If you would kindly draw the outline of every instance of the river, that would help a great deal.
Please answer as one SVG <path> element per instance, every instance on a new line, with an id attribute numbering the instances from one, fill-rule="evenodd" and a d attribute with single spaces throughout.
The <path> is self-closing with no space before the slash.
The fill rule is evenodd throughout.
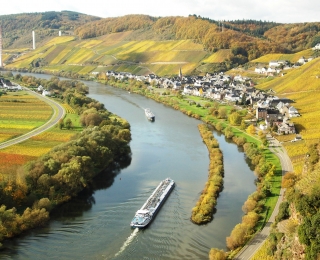
<path id="1" fill-rule="evenodd" d="M 108 110 L 128 120 L 131 126 L 132 140 L 130 144 L 132 152 L 131 162 L 122 169 L 113 170 L 113 178 L 107 179 L 102 175 L 96 180 L 94 192 L 82 195 L 59 209 L 47 227 L 34 230 L 18 238 L 13 239 L 4 243 L 4 248 L 0 253 L 1 259 L 170 259 L 208 259 L 208 254 L 211 247 L 225 249 L 227 237 L 235 225 L 240 222 L 243 214 L 241 207 L 247 198 L 256 188 L 254 184 L 254 174 L 245 161 L 244 155 L 235 144 L 228 142 L 224 136 L 214 133 L 223 152 L 225 169 L 224 188 L 218 199 L 217 210 L 211 223 L 199 227 L 190 221 L 191 211 L 198 199 L 207 179 L 209 161 L 207 148 L 202 141 L 197 126 L 201 122 L 164 105 L 136 94 L 94 82 L 85 82 L 89 87 L 89 96 L 103 103 Z M 176 186 L 150 226 L 143 230 L 132 230 L 129 225 L 132 218 L 159 183 L 168 176 L 175 180 Z M 155 122 L 150 122 L 146 119 L 143 109 L 148 107 L 155 113 Z M 27 74 L 48 79 L 52 76 L 40 74 Z"/>

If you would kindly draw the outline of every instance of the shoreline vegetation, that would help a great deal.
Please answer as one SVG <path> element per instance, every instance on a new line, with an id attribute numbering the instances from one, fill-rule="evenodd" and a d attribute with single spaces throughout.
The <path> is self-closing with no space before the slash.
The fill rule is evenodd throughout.
<path id="1" fill-rule="evenodd" d="M 44 86 L 52 86 L 55 90 L 55 98 L 66 104 L 76 113 L 80 120 L 83 130 L 68 141 L 62 142 L 43 155 L 19 168 L 16 173 L 1 175 L 1 184 L 0 196 L 2 204 L 0 208 L 0 241 L 13 237 L 33 228 L 45 225 L 50 217 L 50 212 L 58 206 L 66 202 L 83 190 L 91 187 L 94 177 L 113 164 L 119 164 L 131 157 L 131 150 L 129 144 L 131 140 L 130 126 L 128 122 L 105 109 L 103 104 L 86 96 L 87 88 L 83 83 L 72 80 L 65 80 L 61 81 L 55 77 L 48 81 L 29 76 L 20 77 L 21 75 L 13 79 L 28 87 L 39 85 L 39 81 Z M 58 129 L 72 127 L 72 122 L 67 119 L 59 122 Z"/>
<path id="2" fill-rule="evenodd" d="M 219 195 L 223 188 L 223 177 L 224 173 L 223 160 L 223 155 L 219 147 L 218 141 L 214 138 L 212 130 L 210 130 L 208 126 L 203 124 L 199 124 L 198 128 L 204 143 L 206 144 L 209 154 L 210 161 L 209 166 L 208 180 L 205 185 L 205 187 L 196 205 L 192 210 L 191 219 L 193 223 L 200 224 L 204 224 L 209 222 L 212 220 L 215 209 L 217 203 L 217 199 Z"/>
<path id="3" fill-rule="evenodd" d="M 167 89 L 159 89 L 153 86 L 134 80 L 125 80 L 119 81 L 112 77 L 109 78 L 104 76 L 101 80 L 98 75 L 97 81 L 103 84 L 124 89 L 130 92 L 140 94 L 178 110 L 189 116 L 202 121 L 208 125 L 213 127 L 235 143 L 244 150 L 247 158 L 254 167 L 254 170 L 257 177 L 256 182 L 257 190 L 250 195 L 242 207 L 245 214 L 242 219 L 242 222 L 235 226 L 229 237 L 226 238 L 227 248 L 231 251 L 225 252 L 216 248 L 212 248 L 209 253 L 209 258 L 213 260 L 218 256 L 222 259 L 233 259 L 241 249 L 254 235 L 257 231 L 262 229 L 265 224 L 270 217 L 275 206 L 280 192 L 282 176 L 280 161 L 267 147 L 266 135 L 261 131 L 257 133 L 252 124 L 247 125 L 245 121 L 248 117 L 247 109 L 238 111 L 232 106 L 218 103 L 214 101 L 192 96 L 183 96 L 180 92 Z M 208 222 L 209 219 L 207 214 L 197 214 L 197 222 L 202 224 Z M 208 207 L 208 203 L 201 203 L 202 208 L 196 210 L 207 213 Z M 210 197 L 212 205 L 214 205 L 214 201 L 211 193 Z M 207 192 L 205 187 L 203 193 Z"/>
<path id="4" fill-rule="evenodd" d="M 118 80 L 113 77 L 107 77 L 101 73 L 95 79 L 91 79 L 103 84 L 108 85 L 126 90 L 130 92 L 140 94 L 178 110 L 189 116 L 202 121 L 222 133 L 228 138 L 233 140 L 239 147 L 243 147 L 245 153 L 250 162 L 255 168 L 257 190 L 249 196 L 242 208 L 245 214 L 242 219 L 242 222 L 235 226 L 230 235 L 226 240 L 227 246 L 230 251 L 226 252 L 216 248 L 212 248 L 209 253 L 209 259 L 215 259 L 218 255 L 222 259 L 232 259 L 253 236 L 258 230 L 262 229 L 268 219 L 271 215 L 280 191 L 282 175 L 279 159 L 266 147 L 267 143 L 265 134 L 262 132 L 257 133 L 251 125 L 246 123 L 246 120 L 250 118 L 248 114 L 249 108 L 237 110 L 231 105 L 218 103 L 214 101 L 192 96 L 183 96 L 180 92 L 167 89 L 160 89 L 145 83 L 131 79 L 125 80 Z M 202 214 L 203 221 L 198 214 L 199 223 L 209 222 L 207 216 Z M 55 73 L 56 76 L 65 76 L 65 74 Z M 205 208 L 209 207 L 204 203 Z M 77 78 L 77 75 L 72 75 Z M 212 203 L 215 200 L 211 199 Z"/>

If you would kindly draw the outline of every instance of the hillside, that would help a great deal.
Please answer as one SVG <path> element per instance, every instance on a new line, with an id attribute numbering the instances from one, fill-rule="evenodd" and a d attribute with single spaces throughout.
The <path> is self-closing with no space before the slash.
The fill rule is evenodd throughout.
<path id="1" fill-rule="evenodd" d="M 299 55 L 293 52 L 298 50 L 306 57 L 310 52 L 308 48 L 320 42 L 320 23 L 300 24 L 282 24 L 250 20 L 221 22 L 194 15 L 187 17 L 153 17 L 145 15 L 130 15 L 103 19 L 67 11 L 58 12 L 12 15 L 0 17 L 4 33 L 4 48 L 3 61 L 9 67 L 30 70 L 38 69 L 56 71 L 69 71 L 84 74 L 94 71 L 109 70 L 124 71 L 140 74 L 154 73 L 161 76 L 175 74 L 182 67 L 184 74 L 199 74 L 209 72 L 225 71 L 249 61 L 254 62 L 268 62 L 271 58 L 293 60 Z M 32 46 L 31 30 L 36 30 L 37 40 L 37 50 L 33 51 L 27 50 Z M 65 37 L 59 39 L 53 37 L 58 35 L 60 29 Z M 287 37 L 281 37 L 285 31 Z M 282 53 L 277 56 L 273 53 Z M 262 56 L 267 54 L 271 56 Z"/>
<path id="2" fill-rule="evenodd" d="M 279 97 L 284 97 L 294 100 L 293 106 L 298 109 L 302 117 L 291 118 L 295 125 L 298 132 L 302 136 L 303 140 L 295 142 L 284 142 L 283 145 L 290 157 L 294 167 L 294 173 L 287 173 L 282 183 L 283 187 L 286 188 L 285 197 L 285 202 L 282 203 L 280 212 L 276 219 L 278 223 L 272 233 L 265 249 L 263 247 L 256 259 L 267 259 L 266 255 L 273 255 L 274 259 L 280 259 L 282 255 L 287 259 L 319 259 L 320 240 L 316 237 L 319 232 L 319 227 L 318 223 L 320 214 L 319 199 L 319 157 L 319 145 L 320 141 L 319 120 L 320 112 L 319 108 L 320 104 L 320 59 L 319 57 L 297 68 L 290 70 L 283 76 L 276 77 L 268 82 L 257 85 L 261 89 L 267 90 L 271 89 L 275 91 L 275 95 Z M 267 251 L 267 254 L 263 255 L 263 250 Z M 261 57 L 260 61 L 267 58 Z M 281 57 L 272 56 L 276 59 Z M 292 137 L 288 136 L 291 141 Z"/>
<path id="3" fill-rule="evenodd" d="M 11 49 L 32 48 L 32 31 L 36 31 L 36 40 L 37 46 L 41 46 L 50 39 L 58 35 L 58 30 L 62 31 L 63 35 L 72 35 L 75 28 L 92 21 L 98 20 L 101 18 L 88 15 L 70 11 L 65 11 L 57 12 L 51 11 L 53 12 L 35 13 L 28 13 L 5 15 L 0 16 L 0 26 L 2 27 L 3 41 L 3 48 L 5 49 L 9 48 Z"/>
<path id="4" fill-rule="evenodd" d="M 111 70 L 132 72 L 136 74 L 145 74 L 154 73 L 160 75 L 169 75 L 173 73 L 177 73 L 181 66 L 185 73 L 192 73 L 199 64 L 208 54 L 203 48 L 201 44 L 195 43 L 191 40 L 157 41 L 150 40 L 138 41 L 125 41 L 124 39 L 134 32 L 128 30 L 128 32 L 116 33 L 110 34 L 93 39 L 79 40 L 72 36 L 68 36 L 56 37 L 41 47 L 33 51 L 18 56 L 8 53 L 7 58 L 3 58 L 7 68 L 29 69 L 37 69 L 55 71 L 72 71 L 81 74 L 87 74 L 93 71 L 102 71 Z M 12 62 L 8 61 L 10 55 L 15 58 Z"/>

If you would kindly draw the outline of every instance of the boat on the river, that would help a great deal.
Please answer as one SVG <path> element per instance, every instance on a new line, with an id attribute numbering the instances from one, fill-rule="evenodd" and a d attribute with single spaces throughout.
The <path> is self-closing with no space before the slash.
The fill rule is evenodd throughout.
<path id="1" fill-rule="evenodd" d="M 136 213 L 130 224 L 131 227 L 136 228 L 143 228 L 147 226 L 152 220 L 174 187 L 175 186 L 175 182 L 171 179 L 170 178 L 166 178 L 166 179 L 160 182 L 160 183 L 154 191 L 141 208 Z"/>
<path id="2" fill-rule="evenodd" d="M 145 114 L 148 120 L 153 121 L 155 120 L 155 116 L 152 111 L 148 108 L 145 108 Z"/>

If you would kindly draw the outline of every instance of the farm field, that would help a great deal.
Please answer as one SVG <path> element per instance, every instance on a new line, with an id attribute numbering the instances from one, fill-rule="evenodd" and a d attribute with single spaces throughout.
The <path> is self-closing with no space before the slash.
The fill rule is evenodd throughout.
<path id="1" fill-rule="evenodd" d="M 268 54 L 261 57 L 257 59 L 251 61 L 251 63 L 269 63 L 269 61 L 274 60 L 287 60 L 293 63 L 297 62 L 299 58 L 300 58 L 303 56 L 306 58 L 310 58 L 308 57 L 312 56 L 313 51 L 310 49 L 306 50 L 303 50 L 303 51 L 291 54 L 280 54 L 282 53 L 276 54 Z"/>
<path id="2" fill-rule="evenodd" d="M 216 63 L 223 62 L 226 58 L 227 57 L 231 54 L 231 50 L 229 49 L 221 49 L 211 55 L 207 58 L 202 61 L 205 63 Z"/>
<path id="3" fill-rule="evenodd" d="M 72 71 L 81 74 L 87 74 L 97 69 L 99 70 L 99 66 L 108 66 L 108 70 L 117 70 L 126 71 L 138 74 L 149 73 L 155 73 L 161 76 L 176 74 L 180 67 L 186 73 L 191 73 L 208 55 L 201 44 L 196 43 L 192 40 L 176 40 L 154 41 L 150 40 L 138 41 L 123 41 L 123 39 L 129 32 L 124 33 L 118 33 L 88 40 L 77 40 L 73 37 L 54 38 L 38 49 L 29 52 L 21 56 L 5 67 L 11 68 L 31 68 L 35 61 L 41 61 L 42 69 L 50 71 Z M 221 52 L 215 60 L 212 56 L 207 62 L 216 62 L 217 58 L 221 63 L 225 52 Z"/>
<path id="4" fill-rule="evenodd" d="M 17 92 L 8 92 L 0 97 L 0 142 L 3 142 L 21 135 L 31 131 L 47 122 L 51 117 L 53 112 L 51 107 L 46 103 L 31 95 L 24 91 Z"/>
<path id="5" fill-rule="evenodd" d="M 60 129 L 57 125 L 49 130 L 20 143 L 0 150 L 0 178 L 6 176 L 10 175 L 18 171 L 16 170 L 29 161 L 33 160 L 47 153 L 54 147 L 60 144 L 68 141 L 78 132 L 82 130 L 78 115 L 75 113 L 74 109 L 67 104 L 62 104 L 66 111 L 65 119 L 71 119 L 72 123 L 72 128 L 68 130 L 64 128 Z M 0 119 L 0 142 L 2 142 L 15 137 L 26 133 L 43 124 L 50 119 L 52 112 L 51 107 L 44 102 L 29 94 L 23 91 L 19 92 L 10 93 L 0 98 Z"/>

